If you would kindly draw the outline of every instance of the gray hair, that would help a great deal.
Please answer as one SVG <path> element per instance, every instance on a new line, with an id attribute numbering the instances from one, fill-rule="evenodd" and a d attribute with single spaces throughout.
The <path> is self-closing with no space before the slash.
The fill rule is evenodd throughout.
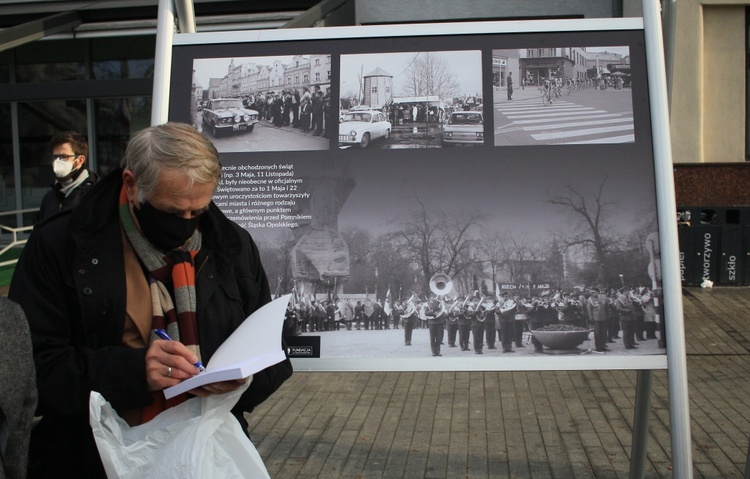
<path id="1" fill-rule="evenodd" d="M 153 195 L 161 172 L 165 170 L 177 170 L 187 175 L 189 179 L 188 189 L 196 183 L 213 183 L 218 186 L 221 170 L 218 153 L 213 144 L 193 127 L 187 124 L 175 122 L 168 122 L 163 124 L 149 127 L 139 131 L 129 141 L 121 166 L 134 174 L 139 192 L 139 199 L 143 201 Z"/>

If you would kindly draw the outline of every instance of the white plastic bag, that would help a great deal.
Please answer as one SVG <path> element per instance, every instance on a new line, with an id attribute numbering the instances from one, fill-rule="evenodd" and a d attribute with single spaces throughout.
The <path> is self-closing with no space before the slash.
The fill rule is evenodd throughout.
<path id="1" fill-rule="evenodd" d="M 172 478 L 179 479 L 270 478 L 259 454 L 242 429 L 240 424 L 230 411 L 252 381 L 248 381 L 243 387 L 224 395 L 212 395 L 205 398 L 193 398 L 163 412 L 147 423 L 131 428 L 98 392 L 92 391 L 90 398 L 90 422 L 101 458 L 109 478 L 126 478 L 141 479 L 145 477 L 164 479 Z"/>

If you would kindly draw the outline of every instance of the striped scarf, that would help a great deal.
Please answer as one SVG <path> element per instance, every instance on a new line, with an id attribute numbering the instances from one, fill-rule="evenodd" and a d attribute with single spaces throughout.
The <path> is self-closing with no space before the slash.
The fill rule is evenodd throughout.
<path id="1" fill-rule="evenodd" d="M 123 185 L 119 200 L 119 214 L 123 229 L 136 253 L 148 271 L 148 277 L 153 313 L 150 343 L 158 338 L 152 329 L 165 329 L 172 339 L 181 342 L 190 349 L 201 359 L 197 324 L 196 307 L 195 273 L 194 260 L 201 247 L 202 237 L 200 231 L 196 230 L 185 246 L 165 253 L 161 252 L 144 237 L 135 224 L 129 208 L 126 192 Z M 171 283 L 174 298 L 166 286 Z"/>

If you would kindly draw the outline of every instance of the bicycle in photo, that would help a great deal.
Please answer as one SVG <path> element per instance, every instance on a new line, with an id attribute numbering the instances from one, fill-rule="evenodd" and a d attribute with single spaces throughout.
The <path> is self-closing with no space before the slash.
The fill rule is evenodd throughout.
<path id="1" fill-rule="evenodd" d="M 552 88 L 552 92 L 554 95 L 554 100 L 559 100 L 561 97 L 561 86 L 559 85 L 554 85 Z"/>
<path id="2" fill-rule="evenodd" d="M 547 106 L 551 104 L 552 100 L 550 88 L 546 87 L 540 87 L 539 90 L 542 94 L 541 98 L 544 106 Z"/>

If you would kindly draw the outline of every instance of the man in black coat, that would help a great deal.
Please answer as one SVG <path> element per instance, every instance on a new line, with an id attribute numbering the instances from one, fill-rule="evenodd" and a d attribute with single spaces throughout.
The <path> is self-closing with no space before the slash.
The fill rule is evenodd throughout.
<path id="1" fill-rule="evenodd" d="M 221 166 L 216 148 L 192 126 L 170 122 L 139 131 L 128 144 L 122 166 L 94 185 L 76 209 L 36 225 L 16 266 L 8 297 L 19 303 L 27 315 L 33 344 L 39 396 L 37 414 L 43 417 L 31 434 L 29 478 L 101 478 L 105 476 L 89 423 L 89 395 L 97 390 L 130 425 L 141 424 L 173 404 L 164 402 L 163 390 L 199 373 L 196 361 L 207 363 L 220 345 L 249 315 L 271 300 L 270 290 L 257 248 L 249 233 L 227 219 L 211 200 L 219 180 Z M 293 372 L 288 359 L 256 374 L 232 411 L 246 430 L 244 415 L 269 397 Z M 202 396 L 227 392 L 238 388 L 246 381 L 226 381 L 191 390 L 189 395 Z M 169 320 L 167 330 L 176 329 L 175 341 L 157 339 L 153 331 L 157 324 Z"/>
<path id="2" fill-rule="evenodd" d="M 86 139 L 78 133 L 68 131 L 55 134 L 50 141 L 52 167 L 56 181 L 42 199 L 39 217 L 40 221 L 62 211 L 74 208 L 79 203 L 82 196 L 99 179 L 97 175 L 84 167 L 88 157 L 88 147 Z"/>

